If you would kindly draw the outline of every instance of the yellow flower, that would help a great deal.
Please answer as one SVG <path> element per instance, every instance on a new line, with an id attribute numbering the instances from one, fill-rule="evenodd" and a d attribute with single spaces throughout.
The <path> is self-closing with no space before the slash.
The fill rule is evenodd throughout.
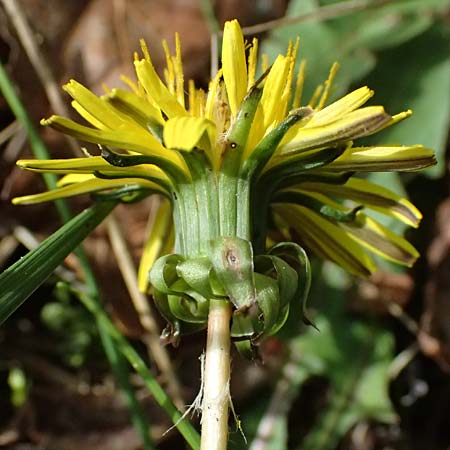
<path id="1" fill-rule="evenodd" d="M 251 300 L 233 300 L 233 294 L 222 286 L 229 281 L 221 276 L 211 243 L 221 239 L 228 250 L 233 244 L 222 240 L 231 237 L 250 242 L 253 255 L 264 255 L 267 242 L 275 243 L 281 239 L 296 240 L 312 251 L 335 262 L 354 274 L 366 277 L 376 269 L 371 253 L 409 267 L 419 255 L 408 242 L 365 214 L 370 209 L 392 216 L 416 228 L 422 215 L 411 203 L 385 188 L 353 176 L 355 172 L 410 171 L 423 169 L 435 163 L 434 152 L 420 145 L 355 146 L 354 141 L 382 130 L 410 116 L 411 110 L 392 116 L 381 106 L 364 106 L 374 93 L 367 87 L 362 87 L 326 106 L 337 65 L 332 66 L 329 78 L 306 105 L 300 106 L 305 64 L 295 73 L 298 42 L 289 46 L 286 55 L 280 55 L 257 81 L 257 40 L 247 49 L 238 21 L 225 23 L 221 68 L 205 92 L 189 80 L 186 106 L 180 43 L 177 35 L 175 55 L 171 55 L 165 42 L 167 62 L 163 82 L 156 72 L 146 46 L 142 43 L 143 58 L 136 56 L 134 62 L 138 83 L 125 79 L 131 90 L 111 89 L 99 98 L 73 79 L 64 88 L 73 100 L 72 105 L 91 126 L 81 125 L 65 117 L 53 116 L 41 122 L 81 140 L 101 145 L 101 156 L 48 161 L 22 160 L 17 163 L 28 170 L 65 174 L 57 190 L 13 199 L 16 204 L 32 203 L 91 192 L 102 192 L 130 201 L 155 193 L 168 198 L 161 205 L 144 251 L 139 279 L 141 289 L 147 290 L 147 272 L 159 256 L 169 253 L 175 239 L 175 252 L 181 257 L 163 263 L 176 266 L 176 273 L 151 278 L 157 292 L 166 292 L 165 315 L 196 324 L 192 305 L 176 306 L 184 310 L 176 313 L 170 298 L 184 292 L 200 311 L 202 299 L 208 295 L 228 296 L 238 309 L 251 304 Z M 183 261 L 212 257 L 217 284 L 211 279 L 206 291 L 196 285 Z"/>

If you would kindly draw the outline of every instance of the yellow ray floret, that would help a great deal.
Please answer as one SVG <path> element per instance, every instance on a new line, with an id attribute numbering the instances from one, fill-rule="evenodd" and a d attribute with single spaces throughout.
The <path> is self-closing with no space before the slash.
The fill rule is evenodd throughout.
<path id="1" fill-rule="evenodd" d="M 408 225 L 417 228 L 422 218 L 422 213 L 409 201 L 397 194 L 384 187 L 360 178 L 351 178 L 343 184 L 332 184 L 317 182 L 311 182 L 305 181 L 297 186 L 299 190 L 309 192 L 319 192 L 345 200 L 348 199 L 382 213 L 394 217 Z"/>
<path id="2" fill-rule="evenodd" d="M 374 132 L 390 120 L 391 117 L 385 112 L 383 107 L 379 106 L 371 106 L 369 107 L 361 108 L 344 115 L 339 119 L 320 126 L 312 126 L 310 122 L 303 126 L 295 126 L 287 133 L 278 150 L 278 155 L 291 155 L 324 146 L 330 146 L 339 143 L 362 137 Z"/>
<path id="3" fill-rule="evenodd" d="M 318 254 L 333 261 L 353 274 L 365 277 L 374 272 L 376 268 L 376 264 L 372 260 L 356 241 L 349 237 L 348 233 L 336 225 L 325 219 L 318 214 L 305 207 L 296 205 L 283 205 L 277 204 L 272 207 L 276 212 L 282 216 L 289 226 L 297 231 L 306 245 Z"/>
<path id="4" fill-rule="evenodd" d="M 152 99 L 155 104 L 157 104 L 167 117 L 171 118 L 177 116 L 187 115 L 187 113 L 183 106 L 179 103 L 176 97 L 170 93 L 168 89 L 158 76 L 152 64 L 145 59 L 134 62 L 135 67 L 139 82 L 145 90 L 148 96 Z"/>
<path id="5" fill-rule="evenodd" d="M 138 284 L 140 291 L 146 293 L 149 285 L 148 276 L 149 271 L 158 257 L 164 254 L 170 253 L 173 242 L 173 224 L 171 214 L 171 203 L 166 199 L 162 199 L 154 218 L 148 237 L 145 243 L 139 267 L 138 276 Z"/>
<path id="6" fill-rule="evenodd" d="M 144 180 L 132 178 L 123 178 L 111 180 L 98 179 L 94 176 L 84 175 L 80 175 L 76 178 L 70 174 L 72 183 L 68 184 L 63 187 L 46 192 L 38 194 L 19 197 L 13 199 L 13 204 L 33 204 L 52 200 L 101 191 L 106 191 L 129 186 L 134 186 L 151 190 L 155 192 L 161 192 L 161 188 L 154 183 Z"/>
<path id="7" fill-rule="evenodd" d="M 178 117 L 168 120 L 164 127 L 163 137 L 165 146 L 170 149 L 190 152 L 196 148 L 203 150 L 207 154 L 208 158 L 216 168 L 217 163 L 214 153 L 216 134 L 216 127 L 215 123 L 207 119 L 199 117 L 193 117 L 187 116 L 185 117 Z"/>
<path id="8" fill-rule="evenodd" d="M 412 146 L 387 146 L 365 147 L 354 147 L 349 149 L 341 156 L 327 166 L 327 170 L 334 171 L 358 171 L 362 172 L 373 171 L 411 171 L 420 170 L 432 166 L 435 162 L 435 155 L 433 151 L 421 145 L 414 145 Z"/>
<path id="9" fill-rule="evenodd" d="M 347 114 L 359 108 L 363 105 L 373 96 L 374 92 L 367 87 L 362 87 L 348 94 L 320 111 L 313 114 L 309 123 L 308 126 L 315 127 L 323 125 L 332 122 L 341 118 Z"/>
<path id="10" fill-rule="evenodd" d="M 222 62 L 223 76 L 227 91 L 229 104 L 232 116 L 236 116 L 237 112 L 242 101 L 245 96 L 247 89 L 247 70 L 244 41 L 243 35 L 241 29 L 236 19 L 225 23 L 224 35 L 222 47 Z"/>

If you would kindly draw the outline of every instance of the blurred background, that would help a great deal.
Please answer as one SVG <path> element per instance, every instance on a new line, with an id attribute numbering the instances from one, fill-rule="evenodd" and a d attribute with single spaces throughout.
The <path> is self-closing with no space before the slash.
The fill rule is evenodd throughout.
<path id="1" fill-rule="evenodd" d="M 376 142 L 426 145 L 435 150 L 439 165 L 425 172 L 401 177 L 395 173 L 374 174 L 370 179 L 410 198 L 425 215 L 420 230 L 403 230 L 396 221 L 384 222 L 399 233 L 404 231 L 423 256 L 410 271 L 385 265 L 370 280 L 355 280 L 331 264 L 313 260 L 314 280 L 309 307 L 320 332 L 305 327 L 293 316 L 279 336 L 268 339 L 261 347 L 261 363 L 249 362 L 236 354 L 233 358 L 232 397 L 248 443 L 231 420 L 230 448 L 261 450 L 305 449 L 398 450 L 449 450 L 450 446 L 450 199 L 447 155 L 450 117 L 450 0 L 163 0 L 0 0 L 0 58 L 35 126 L 41 119 L 71 104 L 59 87 L 73 77 L 100 95 L 103 86 L 121 86 L 120 73 L 132 77 L 132 53 L 139 49 L 139 38 L 145 38 L 156 67 L 161 71 L 166 61 L 160 41 L 165 38 L 173 49 L 175 31 L 180 34 L 185 77 L 206 88 L 210 77 L 211 39 L 227 19 L 238 18 L 249 41 L 255 36 L 262 40 L 260 49 L 272 62 L 278 53 L 284 53 L 290 40 L 300 36 L 300 57 L 307 60 L 305 98 L 307 102 L 315 87 L 326 79 L 332 62 L 339 61 L 341 68 L 336 79 L 333 99 L 356 87 L 367 85 L 376 91 L 372 104 L 383 104 L 391 115 L 410 108 L 415 112 L 410 119 L 377 135 Z M 103 352 L 94 320 L 66 286 L 84 282 L 77 259 L 71 257 L 0 329 L 0 447 L 9 449 L 104 450 L 140 449 L 142 445 Z M 176 398 L 182 404 L 190 404 L 198 393 L 204 334 L 185 338 L 178 349 L 167 348 L 173 365 L 169 372 L 153 366 L 150 331 L 137 312 L 120 268 L 123 253 L 110 245 L 114 235 L 110 226 L 97 229 L 84 243 L 93 265 L 105 307 L 121 330 L 149 361 L 156 376 L 170 390 L 175 378 L 179 388 Z M 45 190 L 41 176 L 15 168 L 16 159 L 32 157 L 26 135 L 4 98 L 0 95 L 0 270 L 6 268 L 61 225 L 53 205 L 11 206 L 11 198 Z M 147 228 L 157 199 L 151 198 L 135 205 L 120 206 L 115 213 L 122 241 L 131 257 L 131 266 L 138 263 Z M 185 448 L 176 431 L 161 436 L 171 425 L 164 413 L 157 407 L 137 376 L 130 379 L 150 420 L 152 433 L 160 449 Z M 73 157 L 75 145 L 53 130 L 38 128 L 53 157 Z M 71 200 L 71 208 L 76 213 L 92 203 L 88 197 Z M 156 314 L 159 329 L 165 326 Z"/>

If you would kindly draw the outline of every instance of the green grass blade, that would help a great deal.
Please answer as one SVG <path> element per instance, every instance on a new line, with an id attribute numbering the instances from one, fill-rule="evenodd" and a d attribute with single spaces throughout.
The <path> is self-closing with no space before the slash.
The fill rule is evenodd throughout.
<path id="1" fill-rule="evenodd" d="M 140 434 L 146 450 L 153 450 L 154 446 L 152 445 L 149 433 L 149 422 L 138 402 L 128 378 L 128 370 L 123 357 L 115 346 L 113 341 L 106 330 L 98 323 L 99 334 L 107 357 L 123 394 L 127 401 L 133 423 Z M 0 89 L 14 114 L 25 129 L 34 155 L 39 159 L 50 159 L 50 155 L 44 143 L 40 137 L 15 91 L 14 87 L 2 65 L 0 63 Z M 100 304 L 100 294 L 95 277 L 87 257 L 81 246 L 74 250 L 84 274 L 89 294 L 93 300 Z M 63 222 L 69 221 L 72 215 L 64 199 L 55 201 L 57 210 Z M 57 177 L 53 174 L 43 174 L 44 181 L 49 189 L 56 188 Z"/>
<path id="2" fill-rule="evenodd" d="M 144 411 L 141 405 L 138 401 L 129 379 L 129 373 L 125 359 L 116 346 L 114 341 L 105 328 L 101 321 L 97 320 L 97 325 L 100 330 L 100 336 L 104 350 L 118 382 L 129 408 L 133 425 L 141 437 L 144 445 L 144 450 L 156 450 L 150 435 L 149 425 Z"/>
<path id="3" fill-rule="evenodd" d="M 52 274 L 52 273 L 68 254 L 74 250 L 98 224 L 108 215 L 117 203 L 113 202 L 100 202 L 85 210 L 73 218 L 26 255 L 6 270 L 0 276 L 0 325 Z"/>
<path id="4" fill-rule="evenodd" d="M 105 352 L 128 404 L 134 426 L 139 431 L 146 450 L 154 449 L 150 438 L 148 421 L 137 400 L 128 379 L 128 373 L 123 357 L 115 347 L 113 340 L 99 323 L 99 332 Z M 8 75 L 0 63 L 0 89 L 14 114 L 25 129 L 34 155 L 39 159 L 49 159 L 50 155 L 45 145 L 41 139 L 16 93 Z M 75 251 L 85 275 L 87 286 L 92 297 L 95 301 L 100 302 L 97 284 L 88 260 L 82 248 L 78 247 Z M 64 222 L 69 221 L 71 214 L 65 200 L 57 200 L 55 204 L 59 214 Z M 44 181 L 49 189 L 56 188 L 57 177 L 53 174 L 43 174 Z M 9 304 L 1 302 L 0 307 L 0 317 L 1 319 L 4 305 L 6 318 L 12 311 L 8 311 L 8 306 L 14 306 L 14 303 Z"/>
<path id="5" fill-rule="evenodd" d="M 81 294 L 80 299 L 107 331 L 116 343 L 120 351 L 139 375 L 141 376 L 147 388 L 153 396 L 158 404 L 164 409 L 187 442 L 193 450 L 199 450 L 200 446 L 200 436 L 193 426 L 185 419 L 183 419 L 181 414 L 172 402 L 169 397 L 151 373 L 142 359 L 139 355 L 113 324 L 102 308 L 89 297 Z"/>

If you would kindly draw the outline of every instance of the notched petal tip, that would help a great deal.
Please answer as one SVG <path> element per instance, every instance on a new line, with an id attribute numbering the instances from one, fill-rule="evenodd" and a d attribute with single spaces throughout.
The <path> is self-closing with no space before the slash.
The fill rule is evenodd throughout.
<path id="1" fill-rule="evenodd" d="M 57 116 L 55 115 L 53 115 L 48 118 L 42 118 L 40 121 L 40 125 L 45 126 L 50 126 L 54 121 Z"/>
<path id="2" fill-rule="evenodd" d="M 16 160 L 16 165 L 21 168 L 25 169 L 31 164 L 33 160 L 18 160 L 17 162 Z"/>
<path id="3" fill-rule="evenodd" d="M 74 79 L 70 79 L 69 81 L 62 86 L 62 89 L 67 92 L 74 88 L 79 87 L 77 86 L 82 86 L 81 83 L 78 82 Z"/>

